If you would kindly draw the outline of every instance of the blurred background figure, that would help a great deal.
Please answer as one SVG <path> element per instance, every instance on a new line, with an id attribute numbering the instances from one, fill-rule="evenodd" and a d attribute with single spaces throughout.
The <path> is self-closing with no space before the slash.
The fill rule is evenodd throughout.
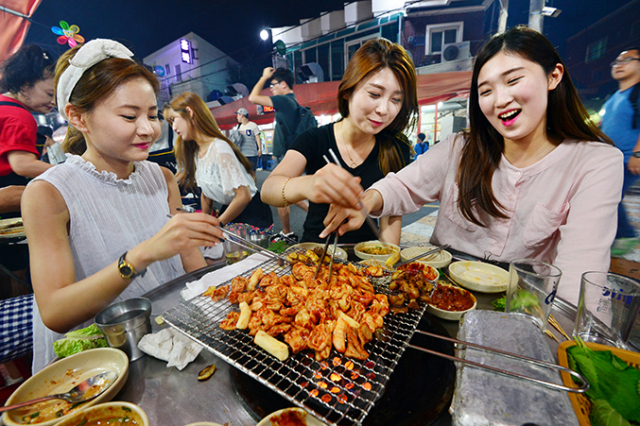
<path id="1" fill-rule="evenodd" d="M 259 129 L 257 124 L 249 120 L 249 114 L 246 108 L 240 108 L 237 112 L 236 118 L 238 122 L 237 130 L 242 139 L 239 139 L 240 144 L 236 144 L 240 149 L 243 155 L 248 159 L 251 164 L 252 172 L 256 171 L 258 159 L 261 155 L 261 142 L 259 134 Z"/>
<path id="2" fill-rule="evenodd" d="M 418 137 L 418 141 L 414 147 L 415 155 L 416 158 L 420 155 L 424 153 L 429 149 L 429 145 L 426 141 L 426 135 L 423 133 L 419 133 L 417 137 Z"/>
<path id="3" fill-rule="evenodd" d="M 624 154 L 625 167 L 622 197 L 637 180 L 640 173 L 640 115 L 638 102 L 640 93 L 640 48 L 635 47 L 624 50 L 611 65 L 611 75 L 618 83 L 618 89 L 607 101 L 603 107 L 606 112 L 603 117 L 601 127 L 603 132 L 612 139 L 615 144 Z M 627 213 L 621 200 L 618 209 L 618 226 L 615 240 L 611 250 L 612 256 L 623 256 L 635 247 L 639 241 L 635 230 L 629 222 Z"/>

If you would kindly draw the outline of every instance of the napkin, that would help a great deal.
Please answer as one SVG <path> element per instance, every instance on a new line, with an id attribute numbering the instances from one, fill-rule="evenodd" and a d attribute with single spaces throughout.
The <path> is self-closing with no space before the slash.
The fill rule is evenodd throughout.
<path id="1" fill-rule="evenodd" d="M 176 367 L 180 370 L 184 369 L 188 363 L 193 362 L 204 347 L 188 338 L 171 328 L 167 328 L 153 334 L 148 334 L 142 337 L 138 344 L 138 348 L 149 355 L 168 362 L 167 367 Z"/>
<path id="2" fill-rule="evenodd" d="M 181 297 L 185 300 L 189 300 L 200 295 L 211 286 L 217 286 L 238 276 L 250 270 L 254 269 L 259 265 L 270 259 L 262 254 L 256 253 L 238 262 L 210 272 L 199 279 L 195 281 L 187 283 L 185 288 L 181 292 Z"/>

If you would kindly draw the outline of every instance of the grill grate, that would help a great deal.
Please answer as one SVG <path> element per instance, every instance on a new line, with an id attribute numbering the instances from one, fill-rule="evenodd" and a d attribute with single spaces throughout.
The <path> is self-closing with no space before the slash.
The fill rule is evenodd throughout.
<path id="1" fill-rule="evenodd" d="M 241 330 L 225 331 L 218 326 L 230 311 L 239 309 L 226 299 L 213 303 L 209 297 L 196 297 L 169 310 L 163 314 L 163 319 L 173 327 L 200 343 L 213 353 L 328 424 L 344 426 L 360 425 L 377 400 L 381 397 L 392 373 L 423 315 L 426 305 L 421 304 L 420 309 L 397 315 L 390 313 L 384 318 L 385 330 L 364 347 L 371 355 L 364 361 L 349 358 L 333 350 L 327 360 L 316 362 L 312 350 L 298 353 L 281 362 L 253 343 L 253 336 Z M 280 266 L 275 261 L 269 260 L 260 265 L 265 274 L 273 271 L 280 276 L 292 273 L 290 265 Z M 376 292 L 388 294 L 388 289 L 372 280 Z M 241 275 L 248 277 L 252 275 L 252 270 Z"/>

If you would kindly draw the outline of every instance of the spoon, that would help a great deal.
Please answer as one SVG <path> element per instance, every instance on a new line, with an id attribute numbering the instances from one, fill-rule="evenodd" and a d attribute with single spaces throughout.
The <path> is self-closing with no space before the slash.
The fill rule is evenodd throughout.
<path id="1" fill-rule="evenodd" d="M 0 412 L 3 412 L 35 404 L 41 402 L 53 399 L 62 399 L 73 404 L 77 404 L 85 402 L 95 398 L 105 392 L 117 378 L 118 374 L 112 371 L 107 371 L 89 378 L 84 381 L 65 393 L 51 395 L 38 398 L 28 401 L 2 407 L 0 407 Z M 91 393 L 87 396 L 88 391 L 94 390 L 97 389 L 96 393 Z"/>

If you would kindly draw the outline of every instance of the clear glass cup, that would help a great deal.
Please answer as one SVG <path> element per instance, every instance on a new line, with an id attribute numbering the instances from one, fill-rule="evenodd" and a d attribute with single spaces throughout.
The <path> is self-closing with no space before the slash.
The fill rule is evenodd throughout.
<path id="1" fill-rule="evenodd" d="M 573 336 L 577 336 L 585 341 L 603 344 L 625 349 L 640 351 L 640 320 L 638 316 L 640 309 L 640 284 L 632 279 L 615 273 L 591 271 L 585 272 L 582 276 L 578 308 Z"/>
<path id="2" fill-rule="evenodd" d="M 250 251 L 241 245 L 234 242 L 232 238 L 225 238 L 224 243 L 226 264 L 229 265 L 233 264 L 250 255 Z M 225 226 L 225 229 L 242 238 L 247 239 L 248 233 L 248 226 L 245 224 L 237 224 L 233 223 Z"/>
<path id="3" fill-rule="evenodd" d="M 560 269 L 545 262 L 533 259 L 519 259 L 510 263 L 510 281 L 507 289 L 506 312 L 512 312 L 530 316 L 534 322 L 541 330 L 545 330 L 562 273 Z"/>

